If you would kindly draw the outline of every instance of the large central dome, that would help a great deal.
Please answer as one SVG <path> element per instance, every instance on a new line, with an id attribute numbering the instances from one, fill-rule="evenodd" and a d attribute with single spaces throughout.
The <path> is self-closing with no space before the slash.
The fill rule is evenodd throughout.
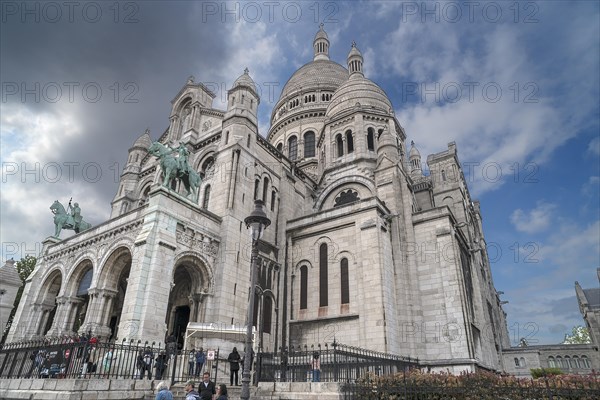
<path id="1" fill-rule="evenodd" d="M 330 88 L 335 90 L 348 79 L 348 70 L 339 64 L 329 60 L 318 60 L 307 63 L 295 72 L 285 85 L 281 94 L 280 99 L 285 98 L 297 92 L 320 88 Z"/>

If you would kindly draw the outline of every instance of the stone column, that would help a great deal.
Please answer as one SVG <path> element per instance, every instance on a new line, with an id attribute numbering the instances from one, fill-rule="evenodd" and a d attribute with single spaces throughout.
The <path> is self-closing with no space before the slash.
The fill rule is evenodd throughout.
<path id="1" fill-rule="evenodd" d="M 67 298 L 65 296 L 56 297 L 57 308 L 55 314 L 52 326 L 48 332 L 46 336 L 59 336 L 63 334 L 65 329 L 65 319 L 67 318 L 68 310 Z M 48 309 L 51 310 L 52 306 Z"/>
<path id="2" fill-rule="evenodd" d="M 66 331 L 69 335 L 74 333 L 73 328 L 77 316 L 78 304 L 82 303 L 83 299 L 76 297 L 68 297 L 67 301 L 69 305 L 69 311 L 66 320 Z"/>

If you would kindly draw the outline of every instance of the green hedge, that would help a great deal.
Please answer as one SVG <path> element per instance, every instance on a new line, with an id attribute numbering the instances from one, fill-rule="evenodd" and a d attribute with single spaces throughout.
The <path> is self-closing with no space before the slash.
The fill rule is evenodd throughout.
<path id="1" fill-rule="evenodd" d="M 354 385 L 347 386 L 345 391 L 347 400 L 353 398 L 363 400 L 500 400 L 504 399 L 517 400 L 529 400 L 533 399 L 542 400 L 595 400 L 600 399 L 600 379 L 597 373 L 585 376 L 575 375 L 550 375 L 544 378 L 532 379 L 524 379 L 511 376 L 504 376 L 484 371 L 454 375 L 447 373 L 424 373 L 418 370 L 413 370 L 409 372 L 386 376 L 368 375 L 361 379 Z"/>

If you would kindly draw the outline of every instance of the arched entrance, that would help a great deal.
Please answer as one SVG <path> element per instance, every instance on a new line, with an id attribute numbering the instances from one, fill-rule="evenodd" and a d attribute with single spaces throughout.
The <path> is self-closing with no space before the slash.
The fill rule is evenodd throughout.
<path id="1" fill-rule="evenodd" d="M 95 301 L 95 307 L 96 311 L 90 320 L 91 323 L 99 326 L 99 334 L 113 340 L 118 335 L 117 331 L 124 305 L 128 281 L 132 263 L 132 256 L 130 250 L 125 247 L 120 247 L 113 251 L 103 266 L 95 290 L 91 291 Z"/>
<path id="2" fill-rule="evenodd" d="M 57 309 L 57 304 L 56 300 L 62 285 L 62 275 L 59 270 L 55 270 L 48 276 L 42 285 L 38 302 L 36 304 L 40 309 L 40 317 L 37 319 L 38 323 L 36 331 L 36 335 L 46 335 L 53 325 Z"/>
<path id="3" fill-rule="evenodd" d="M 167 331 L 167 335 L 173 335 L 176 339 L 179 348 L 183 347 L 186 328 L 189 322 L 198 322 L 202 320 L 204 315 L 204 310 L 202 304 L 205 295 L 208 291 L 210 281 L 208 277 L 208 273 L 205 265 L 202 261 L 194 257 L 188 257 L 179 261 L 176 265 L 173 276 L 172 287 L 169 297 L 166 317 Z"/>
<path id="4" fill-rule="evenodd" d="M 91 260 L 84 260 L 77 265 L 74 272 L 67 285 L 65 303 L 66 311 L 65 328 L 66 332 L 78 332 L 84 323 L 89 310 L 90 300 L 89 290 L 92 282 L 93 274 L 93 266 Z"/>

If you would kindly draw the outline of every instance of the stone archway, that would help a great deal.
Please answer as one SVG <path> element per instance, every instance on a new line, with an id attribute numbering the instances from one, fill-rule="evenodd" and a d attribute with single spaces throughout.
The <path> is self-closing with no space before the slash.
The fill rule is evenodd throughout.
<path id="1" fill-rule="evenodd" d="M 89 290 L 92 310 L 85 323 L 87 329 L 91 330 L 97 334 L 110 339 L 116 338 L 119 332 L 117 332 L 124 304 L 128 281 L 132 263 L 132 255 L 130 251 L 127 247 L 122 246 L 114 250 L 107 259 L 103 265 L 95 287 Z"/>
<path id="2" fill-rule="evenodd" d="M 203 261 L 195 257 L 189 256 L 181 259 L 177 262 L 174 270 L 166 316 L 167 334 L 175 337 L 179 347 L 183 347 L 184 341 L 185 331 L 189 322 L 198 322 L 203 320 L 205 313 L 203 301 L 209 290 L 210 280 L 206 266 Z"/>
<path id="3" fill-rule="evenodd" d="M 60 328 L 61 332 L 70 334 L 74 332 L 78 332 L 84 323 L 89 306 L 89 290 L 92 282 L 94 270 L 92 260 L 86 259 L 77 264 L 69 278 L 68 276 L 63 298 L 62 296 L 61 300 L 64 308 L 62 321 L 60 321 Z"/>
<path id="4" fill-rule="evenodd" d="M 43 283 L 37 300 L 34 305 L 34 309 L 38 309 L 36 313 L 38 317 L 32 321 L 36 325 L 35 332 L 35 336 L 43 336 L 52 331 L 52 329 L 55 325 L 55 319 L 58 307 L 58 295 L 61 289 L 63 276 L 60 270 L 57 269 L 50 273 Z"/>

